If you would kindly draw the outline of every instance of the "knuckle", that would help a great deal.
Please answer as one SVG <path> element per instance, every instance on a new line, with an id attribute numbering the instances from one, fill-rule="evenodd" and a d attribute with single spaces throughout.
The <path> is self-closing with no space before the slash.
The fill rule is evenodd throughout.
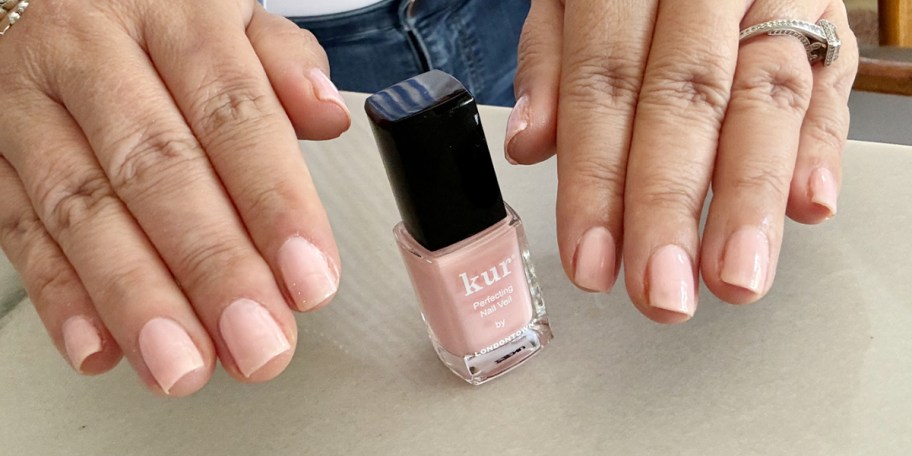
<path id="1" fill-rule="evenodd" d="M 121 303 L 135 295 L 137 288 L 147 288 L 151 289 L 157 285 L 151 277 L 148 265 L 140 262 L 123 263 L 105 276 L 100 284 L 94 291 L 92 298 L 98 306 L 108 306 Z"/>
<path id="2" fill-rule="evenodd" d="M 781 164 L 767 163 L 759 163 L 754 166 L 748 166 L 738 176 L 734 177 L 734 181 L 731 190 L 739 194 L 751 195 L 765 199 L 770 199 L 774 201 L 786 201 L 789 193 L 791 177 L 791 173 L 783 173 L 781 169 Z"/>
<path id="3" fill-rule="evenodd" d="M 39 311 L 61 301 L 70 299 L 78 294 L 73 292 L 75 288 L 81 287 L 81 283 L 66 265 L 66 261 L 48 238 L 44 226 L 35 213 L 30 208 L 11 214 L 5 214 L 0 221 L 0 244 L 7 251 L 21 273 L 29 295 Z"/>
<path id="4" fill-rule="evenodd" d="M 570 97 L 574 100 L 632 110 L 635 106 L 640 93 L 642 78 L 641 64 L 632 60 L 613 58 L 609 59 L 585 59 L 573 65 L 573 76 L 565 85 L 563 95 Z"/>
<path id="5" fill-rule="evenodd" d="M 524 30 L 518 45 L 518 62 L 517 66 L 520 73 L 524 70 L 532 68 L 539 62 L 546 61 L 542 58 L 550 57 L 545 54 L 545 39 L 541 36 Z"/>
<path id="6" fill-rule="evenodd" d="M 235 137 L 241 132 L 248 131 L 275 115 L 272 103 L 272 97 L 257 78 L 251 75 L 241 74 L 234 70 L 203 84 L 199 91 L 198 100 L 190 110 L 196 114 L 196 130 L 205 143 L 218 138 Z"/>
<path id="7" fill-rule="evenodd" d="M 803 133 L 809 139 L 826 148 L 830 149 L 830 151 L 840 153 L 844 146 L 847 139 L 848 121 L 842 117 L 831 114 L 824 114 L 821 116 L 809 117 L 805 119 L 805 124 L 803 128 Z"/>
<path id="8" fill-rule="evenodd" d="M 289 21 L 290 27 L 284 29 L 288 39 L 298 40 L 304 48 L 306 48 L 323 49 L 316 36 L 309 30 L 300 28 Z M 279 38 L 283 37 L 280 33 Z"/>
<path id="9" fill-rule="evenodd" d="M 832 85 L 832 89 L 843 101 L 847 102 L 852 91 L 856 76 L 857 65 L 851 67 L 833 81 Z"/>
<path id="10" fill-rule="evenodd" d="M 654 178 L 647 182 L 637 183 L 636 198 L 633 202 L 640 210 L 653 211 L 676 214 L 686 218 L 699 219 L 702 209 L 704 196 L 706 192 L 707 184 L 700 182 L 694 177 L 686 177 L 690 174 L 681 173 L 677 170 L 667 170 L 669 173 L 657 172 L 655 175 L 667 177 Z M 674 179 L 668 176 L 679 176 Z"/>
<path id="11" fill-rule="evenodd" d="M 307 29 L 300 28 L 288 19 L 283 18 L 282 23 L 277 23 L 275 27 L 258 27 L 255 34 L 250 36 L 251 41 L 265 41 L 277 43 L 283 43 L 284 47 L 293 46 L 293 49 L 305 52 L 322 52 L 322 46 L 315 35 Z"/>
<path id="12" fill-rule="evenodd" d="M 292 189 L 294 187 L 285 183 L 281 180 L 271 182 L 269 185 L 264 185 L 260 182 L 255 182 L 256 188 L 249 188 L 242 192 L 244 196 L 244 207 L 243 211 L 252 219 L 263 220 L 273 220 L 277 217 L 293 208 L 300 207 Z"/>
<path id="13" fill-rule="evenodd" d="M 619 201 L 623 198 L 626 173 L 624 166 L 620 163 L 607 161 L 599 157 L 585 157 L 577 160 L 573 167 L 574 171 L 572 182 L 573 186 L 579 188 L 584 192 L 595 192 L 601 195 L 606 194 L 608 198 L 612 198 Z"/>
<path id="14" fill-rule="evenodd" d="M 55 305 L 70 302 L 76 297 L 84 296 L 83 292 L 79 291 L 82 285 L 77 276 L 69 271 L 63 270 L 63 264 L 59 262 L 55 264 L 42 263 L 42 267 L 34 267 L 26 269 L 24 273 L 24 279 L 29 296 L 36 307 L 39 311 Z"/>
<path id="15" fill-rule="evenodd" d="M 724 117 L 731 93 L 730 74 L 720 56 L 708 56 L 702 60 L 697 60 L 692 57 L 669 59 L 655 65 L 651 70 L 649 77 L 650 83 L 642 92 L 640 104 L 690 116 L 696 111 L 720 123 Z"/>
<path id="16" fill-rule="evenodd" d="M 94 170 L 81 175 L 70 174 L 63 178 L 48 184 L 39 183 L 39 189 L 35 192 L 40 209 L 41 217 L 51 233 L 67 233 L 78 226 L 77 225 L 91 221 L 102 214 L 103 210 L 113 204 L 118 204 L 119 200 L 113 192 L 105 175 L 99 171 Z"/>
<path id="17" fill-rule="evenodd" d="M 835 68 L 832 74 L 826 73 L 817 77 L 821 84 L 832 85 L 832 88 L 842 99 L 847 100 L 852 90 L 859 68 L 860 55 L 857 45 L 847 45 L 846 41 L 843 41 L 843 46 L 840 52 L 839 58 L 834 64 Z M 850 42 L 854 42 L 854 36 L 848 38 Z"/>
<path id="18" fill-rule="evenodd" d="M 812 75 L 810 67 L 804 59 L 797 63 L 794 59 L 785 59 L 770 55 L 758 59 L 755 68 L 743 72 L 743 76 L 738 79 L 733 87 L 733 97 L 745 102 L 775 107 L 780 110 L 786 111 L 801 115 L 806 111 L 810 101 L 813 85 Z"/>
<path id="19" fill-rule="evenodd" d="M 178 259 L 174 270 L 176 279 L 181 287 L 190 289 L 199 288 L 204 284 L 222 282 L 224 277 L 234 271 L 241 271 L 243 265 L 247 263 L 249 257 L 234 239 L 216 242 L 217 236 L 205 237 L 206 242 L 191 243 L 191 248 L 186 249 L 184 254 Z"/>
<path id="20" fill-rule="evenodd" d="M 44 228 L 41 222 L 30 208 L 23 208 L 16 212 L 9 212 L 0 216 L 0 244 L 6 249 L 19 249 L 30 243 L 35 238 L 43 232 Z"/>
<path id="21" fill-rule="evenodd" d="M 176 133 L 171 130 L 163 129 L 152 130 L 147 128 L 128 135 L 113 142 L 110 146 L 113 152 L 108 167 L 108 172 L 112 185 L 120 194 L 133 196 L 142 189 L 159 188 L 162 181 L 180 169 L 183 173 L 188 169 L 194 169 L 194 163 L 204 159 L 196 139 L 188 134 Z"/>

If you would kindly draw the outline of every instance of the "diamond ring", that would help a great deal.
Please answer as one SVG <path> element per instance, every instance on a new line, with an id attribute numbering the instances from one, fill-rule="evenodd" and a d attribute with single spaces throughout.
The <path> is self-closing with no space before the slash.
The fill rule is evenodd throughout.
<path id="1" fill-rule="evenodd" d="M 742 42 L 761 35 L 778 36 L 792 36 L 800 40 L 805 48 L 809 62 L 813 64 L 822 60 L 825 66 L 829 66 L 838 59 L 841 43 L 834 24 L 822 19 L 815 24 L 799 20 L 775 20 L 755 25 L 740 32 L 740 41 Z"/>
<path id="2" fill-rule="evenodd" d="M 29 0 L 0 0 L 0 36 L 4 35 L 15 22 L 20 19 L 21 15 L 29 5 Z"/>

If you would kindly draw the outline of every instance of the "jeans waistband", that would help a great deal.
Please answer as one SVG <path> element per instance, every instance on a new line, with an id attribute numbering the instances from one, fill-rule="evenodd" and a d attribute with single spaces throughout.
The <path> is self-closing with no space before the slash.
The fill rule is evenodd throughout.
<path id="1" fill-rule="evenodd" d="M 333 39 L 341 39 L 347 37 L 355 37 L 363 33 L 370 33 L 378 30 L 395 29 L 401 29 L 407 26 L 411 21 L 417 21 L 462 4 L 467 0 L 385 0 L 379 3 L 355 10 L 322 16 L 302 17 L 288 17 L 296 24 L 326 38 Z"/>

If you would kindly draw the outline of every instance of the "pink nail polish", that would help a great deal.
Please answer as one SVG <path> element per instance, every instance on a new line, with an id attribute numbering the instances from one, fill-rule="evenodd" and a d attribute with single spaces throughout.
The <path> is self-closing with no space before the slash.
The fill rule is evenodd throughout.
<path id="1" fill-rule="evenodd" d="M 317 68 L 313 68 L 308 73 L 308 78 L 311 82 L 313 86 L 315 95 L 318 100 L 334 103 L 342 109 L 346 114 L 350 115 L 350 112 L 337 88 L 323 71 Z"/>
<path id="2" fill-rule="evenodd" d="M 291 347 L 285 335 L 268 310 L 258 303 L 249 299 L 239 299 L 234 302 L 224 309 L 219 321 L 219 328 L 222 336 L 236 364 L 243 375 L 249 379 L 258 370 L 279 355 L 288 351 Z"/>
<path id="3" fill-rule="evenodd" d="M 577 285 L 587 290 L 597 292 L 608 292 L 613 286 L 615 279 L 616 245 L 611 233 L 605 227 L 595 227 L 590 229 L 582 236 L 575 253 L 574 280 Z"/>
<path id="4" fill-rule="evenodd" d="M 278 263 L 287 289 L 298 311 L 307 311 L 320 307 L 337 293 L 339 281 L 339 274 L 326 255 L 314 245 L 302 237 L 292 237 L 285 242 L 278 252 Z"/>
<path id="5" fill-rule="evenodd" d="M 528 120 L 528 96 L 523 94 L 517 101 L 513 109 L 509 118 L 506 133 L 504 146 L 505 156 L 508 162 L 515 165 L 517 163 L 510 154 L 510 144 L 516 136 L 528 128 L 529 123 Z"/>
<path id="6" fill-rule="evenodd" d="M 203 367 L 204 364 L 200 353 L 187 332 L 176 322 L 167 318 L 158 317 L 150 320 L 141 329 L 139 337 L 139 346 L 141 355 L 153 377 L 165 393 L 169 394 L 172 387 L 189 374 Z"/>
<path id="7" fill-rule="evenodd" d="M 689 316 L 694 316 L 696 304 L 693 267 L 689 255 L 681 247 L 674 245 L 667 245 L 660 248 L 654 253 L 649 262 L 648 287 L 649 304 L 653 307 Z"/>
<path id="8" fill-rule="evenodd" d="M 770 248 L 767 236 L 757 228 L 751 227 L 745 227 L 732 234 L 726 244 L 721 270 L 720 278 L 724 282 L 757 293 L 764 291 L 770 257 Z"/>
<path id="9" fill-rule="evenodd" d="M 74 369 L 82 373 L 82 366 L 86 359 L 91 356 L 102 351 L 102 340 L 96 327 L 86 317 L 80 316 L 73 316 L 66 320 L 62 326 L 62 334 L 67 355 Z"/>
<path id="10" fill-rule="evenodd" d="M 837 212 L 838 190 L 835 178 L 829 170 L 823 167 L 815 169 L 811 174 L 809 181 L 809 196 L 812 202 L 828 209 L 832 218 Z"/>
<path id="11" fill-rule="evenodd" d="M 413 285 L 434 346 L 442 362 L 460 377 L 473 384 L 480 384 L 508 371 L 537 353 L 552 337 L 542 297 L 531 263 L 522 224 L 517 214 L 503 202 L 474 99 L 457 80 L 442 72 L 431 71 L 395 85 L 370 97 L 365 106 L 386 167 L 403 221 L 394 227 L 394 234 Z"/>

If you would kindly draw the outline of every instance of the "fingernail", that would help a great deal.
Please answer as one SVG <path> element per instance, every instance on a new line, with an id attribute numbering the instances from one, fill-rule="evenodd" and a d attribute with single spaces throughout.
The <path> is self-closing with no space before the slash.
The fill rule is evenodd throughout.
<path id="1" fill-rule="evenodd" d="M 655 252 L 650 260 L 649 265 L 648 285 L 649 289 L 649 302 L 652 307 L 666 310 L 689 316 L 693 316 L 695 309 L 695 299 L 693 269 L 689 255 L 681 247 L 674 245 L 666 245 Z"/>
<path id="2" fill-rule="evenodd" d="M 504 147 L 505 152 L 505 156 L 508 162 L 514 165 L 518 163 L 512 157 L 510 153 L 511 147 L 511 143 L 518 134 L 527 129 L 529 124 L 528 101 L 528 96 L 522 95 L 517 101 L 512 111 L 508 121 Z"/>
<path id="3" fill-rule="evenodd" d="M 314 68 L 308 72 L 308 77 L 313 86 L 316 98 L 321 101 L 334 103 L 344 110 L 346 114 L 350 115 L 350 111 L 346 105 L 344 100 L 336 87 L 322 70 Z"/>
<path id="4" fill-rule="evenodd" d="M 322 251 L 306 240 L 300 237 L 292 237 L 281 247 L 278 256 L 280 269 L 289 292 L 299 310 L 304 311 L 314 309 L 328 301 L 336 292 L 338 288 L 338 274 Z"/>
<path id="5" fill-rule="evenodd" d="M 733 233 L 727 241 L 722 263 L 721 280 L 728 284 L 746 289 L 755 293 L 761 293 L 765 286 L 770 253 L 769 241 L 766 235 L 758 229 L 753 227 L 745 227 Z"/>
<path id="6" fill-rule="evenodd" d="M 184 377 L 205 366 L 200 353 L 188 334 L 178 323 L 170 319 L 158 317 L 150 320 L 143 326 L 139 336 L 140 352 L 147 366 L 158 384 L 166 394 L 170 393 L 170 389 Z"/>
<path id="7" fill-rule="evenodd" d="M 243 375 L 248 378 L 275 357 L 290 350 L 290 345 L 285 335 L 268 310 L 255 301 L 247 299 L 238 299 L 222 311 L 219 323 L 221 334 L 232 356 Z"/>
<path id="8" fill-rule="evenodd" d="M 577 285 L 587 290 L 599 292 L 607 292 L 611 290 L 615 279 L 616 245 L 614 239 L 609 230 L 603 227 L 595 227 L 588 230 L 582 237 L 577 247 L 575 255 L 576 261 L 574 275 L 574 280 Z"/>
<path id="9" fill-rule="evenodd" d="M 102 340 L 97 329 L 86 317 L 80 316 L 74 316 L 66 320 L 62 327 L 62 334 L 67 355 L 72 365 L 79 373 L 83 373 L 82 366 L 87 358 L 102 351 Z"/>
<path id="10" fill-rule="evenodd" d="M 814 203 L 826 208 L 830 213 L 830 217 L 836 215 L 837 211 L 838 189 L 834 175 L 827 168 L 821 167 L 815 169 L 811 174 L 809 181 L 809 186 L 810 200 Z"/>

